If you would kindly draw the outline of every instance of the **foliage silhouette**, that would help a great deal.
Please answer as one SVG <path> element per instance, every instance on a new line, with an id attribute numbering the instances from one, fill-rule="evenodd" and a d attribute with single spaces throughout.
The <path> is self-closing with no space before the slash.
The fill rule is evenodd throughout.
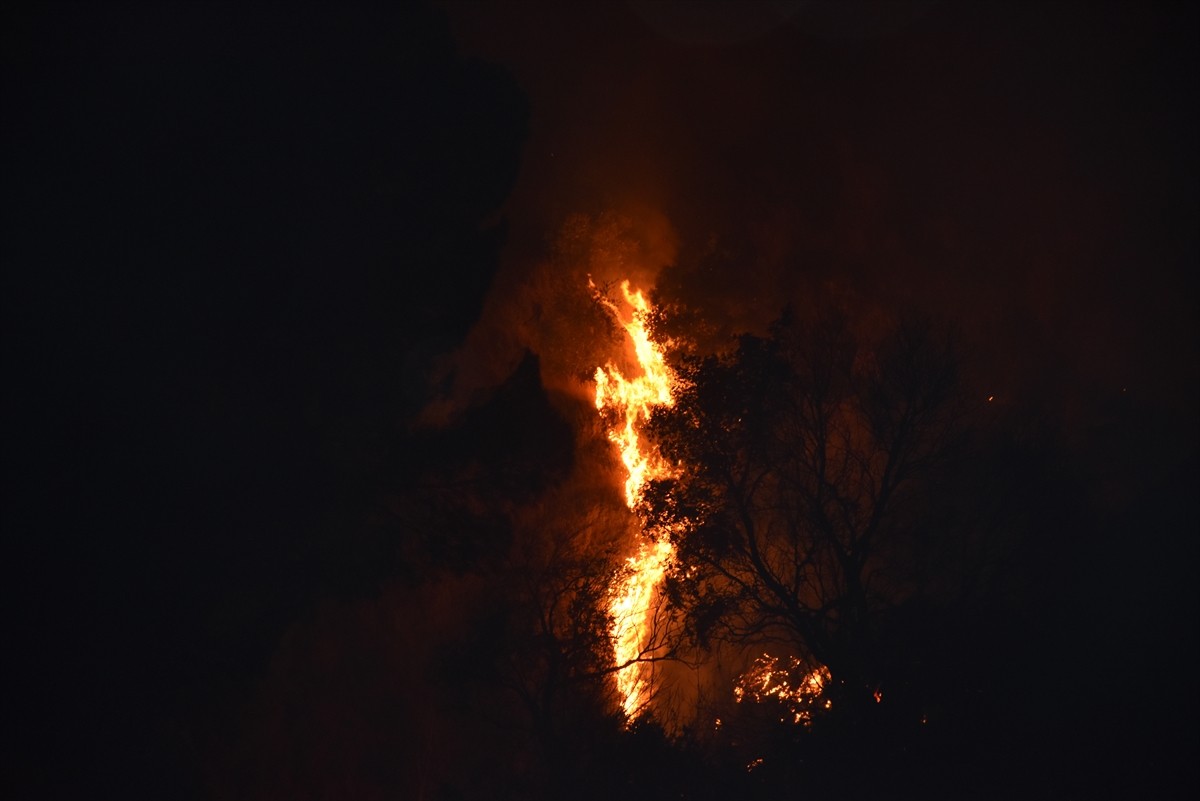
<path id="1" fill-rule="evenodd" d="M 881 679 L 877 639 L 883 613 L 920 589 L 911 585 L 901 546 L 919 532 L 923 500 L 930 492 L 934 468 L 952 456 L 961 429 L 963 402 L 958 390 L 958 358 L 950 336 L 926 320 L 903 319 L 873 343 L 857 337 L 845 318 L 831 313 L 808 324 L 786 312 L 772 327 L 769 337 L 742 336 L 730 354 L 682 357 L 677 367 L 684 384 L 674 406 L 652 418 L 652 435 L 667 460 L 679 467 L 676 477 L 655 483 L 646 494 L 643 511 L 652 525 L 672 531 L 677 550 L 668 585 L 672 602 L 686 613 L 692 638 L 699 644 L 785 642 L 812 666 L 827 665 L 847 699 L 862 704 Z"/>

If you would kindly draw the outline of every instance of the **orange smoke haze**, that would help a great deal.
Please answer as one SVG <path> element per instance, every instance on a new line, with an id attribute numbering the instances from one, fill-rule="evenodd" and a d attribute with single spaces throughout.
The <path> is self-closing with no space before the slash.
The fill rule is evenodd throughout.
<path id="1" fill-rule="evenodd" d="M 702 313 L 716 338 L 741 330 L 759 330 L 784 304 L 825 288 L 888 308 L 911 306 L 958 319 L 1010 396 L 1053 398 L 1077 421 L 1089 394 L 1073 384 L 1116 388 L 1132 383 L 1190 415 L 1198 392 L 1195 372 L 1178 371 L 1164 341 L 1195 357 L 1194 271 L 1177 265 L 1195 263 L 1194 187 L 1164 154 L 1192 152 L 1178 113 L 1160 103 L 1170 95 L 1147 68 L 1164 55 L 1137 46 L 1158 36 L 1158 12 L 1056 6 L 1053 10 L 974 9 L 937 3 L 806 3 L 768 11 L 722 3 L 692 14 L 692 3 L 608 4 L 449 5 L 455 34 L 468 52 L 504 64 L 530 96 L 534 114 L 519 179 L 511 199 L 515 245 L 529 248 L 527 262 L 573 209 L 613 208 L 643 221 L 631 198 L 668 216 L 679 235 L 678 259 L 657 259 L 647 266 L 674 265 L 654 281 L 663 301 L 683 299 Z M 1073 57 L 1051 43 L 1050 29 L 1068 33 Z M 1171 195 L 1166 177 L 1177 174 L 1181 192 Z M 626 271 L 636 286 L 650 286 L 642 274 Z M 976 12 L 988 23 L 962 25 Z"/>
<path id="2" fill-rule="evenodd" d="M 444 361 L 433 381 L 444 385 L 446 391 L 424 410 L 422 425 L 446 425 L 504 381 L 527 350 L 539 356 L 542 383 L 554 404 L 577 430 L 576 471 L 604 475 L 631 510 L 644 483 L 660 468 L 637 433 L 655 405 L 670 404 L 672 378 L 659 345 L 650 340 L 645 325 L 650 305 L 642 288 L 652 287 L 658 273 L 676 260 L 678 241 L 673 227 L 661 212 L 635 204 L 626 209 L 567 215 L 547 250 L 531 262 L 522 262 L 520 249 L 509 251 L 480 318 L 461 348 Z M 622 548 L 629 554 L 622 579 L 611 588 L 609 611 L 613 618 L 612 636 L 616 665 L 629 665 L 615 677 L 625 713 L 632 718 L 642 711 L 650 698 L 653 667 L 635 661 L 656 653 L 658 590 L 671 550 L 665 538 L 655 544 L 635 541 L 640 527 L 633 518 L 612 536 L 631 538 Z M 601 443 L 618 449 L 603 456 L 595 447 Z M 607 409 L 609 422 L 602 423 L 595 411 Z"/>
<path id="3" fill-rule="evenodd" d="M 652 287 L 660 270 L 676 261 L 679 239 L 669 220 L 658 210 L 630 203 L 627 208 L 571 214 L 560 220 L 556 234 L 541 250 L 529 251 L 517 247 L 507 251 L 480 318 L 461 347 L 443 362 L 430 380 L 444 390 L 422 415 L 422 425 L 445 425 L 468 406 L 483 399 L 513 371 L 526 350 L 539 356 L 543 386 L 560 400 L 565 415 L 578 419 L 577 401 L 590 403 L 594 394 L 593 375 L 596 366 L 613 361 L 627 368 L 637 359 L 605 309 L 595 302 L 588 284 L 589 278 L 600 288 L 627 279 L 636 287 Z"/>

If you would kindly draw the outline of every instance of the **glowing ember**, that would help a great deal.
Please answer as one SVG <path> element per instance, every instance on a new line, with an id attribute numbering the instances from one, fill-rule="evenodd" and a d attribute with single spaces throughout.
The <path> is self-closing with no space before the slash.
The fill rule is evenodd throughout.
<path id="1" fill-rule="evenodd" d="M 631 340 L 642 375 L 628 379 L 612 362 L 595 370 L 595 406 L 608 426 L 607 437 L 617 446 L 627 474 L 624 486 L 627 507 L 635 509 L 649 480 L 671 477 L 672 469 L 640 435 L 655 408 L 672 407 L 678 378 L 666 364 L 663 346 L 651 337 L 646 325 L 652 310 L 641 290 L 631 290 L 628 280 L 621 283 L 624 310 L 590 284 L 595 297 L 623 328 Z M 657 650 L 655 612 L 658 589 L 674 551 L 664 531 L 651 541 L 641 545 L 637 553 L 628 559 L 625 577 L 610 588 L 609 609 L 613 617 L 612 638 L 617 669 L 616 680 L 627 718 L 636 718 L 648 703 L 653 687 L 650 665 L 640 660 Z M 739 703 L 747 696 L 758 703 L 772 696 L 789 708 L 795 723 L 808 723 L 831 675 L 825 666 L 805 672 L 802 679 L 794 685 L 791 678 L 802 665 L 795 657 L 785 666 L 778 658 L 763 654 L 737 682 L 734 691 Z M 832 702 L 825 700 L 822 707 L 828 709 Z"/>
<path id="2" fill-rule="evenodd" d="M 651 338 L 646 326 L 651 307 L 640 290 L 632 291 L 627 280 L 620 286 L 628 312 L 623 314 L 617 305 L 592 287 L 596 297 L 623 327 L 631 340 L 642 375 L 628 379 L 611 363 L 596 369 L 596 408 L 610 424 L 607 437 L 618 447 L 627 475 L 624 487 L 627 505 L 634 509 L 648 480 L 670 476 L 670 469 L 641 438 L 639 432 L 655 408 L 674 405 L 672 390 L 678 380 L 665 362 L 662 346 Z M 610 608 L 614 620 L 612 632 L 616 664 L 621 667 L 616 677 L 626 716 L 636 717 L 648 701 L 651 688 L 651 677 L 647 665 L 636 660 L 654 649 L 654 604 L 657 590 L 674 549 L 665 536 L 654 542 L 642 545 L 637 554 L 627 559 L 628 575 L 611 589 Z"/>
<path id="3" fill-rule="evenodd" d="M 734 689 L 734 694 L 738 704 L 748 699 L 759 704 L 768 698 L 775 698 L 790 711 L 794 723 L 809 725 L 812 719 L 812 713 L 831 678 L 829 669 L 823 666 L 813 670 L 807 670 L 800 659 L 791 657 L 785 665 L 781 659 L 764 653 L 748 670 L 739 677 Z M 820 706 L 828 710 L 833 704 L 827 699 Z M 798 673 L 802 674 L 798 681 L 792 680 Z"/>

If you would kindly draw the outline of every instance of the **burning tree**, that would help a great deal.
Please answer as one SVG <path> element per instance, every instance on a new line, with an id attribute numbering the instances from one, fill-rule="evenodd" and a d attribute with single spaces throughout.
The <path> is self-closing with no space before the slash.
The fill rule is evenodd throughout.
<path id="1" fill-rule="evenodd" d="M 613 623 L 604 603 L 610 587 L 622 572 L 622 566 L 604 539 L 609 526 L 604 508 L 596 505 L 583 514 L 563 514 L 561 509 L 550 509 L 562 519 L 557 525 L 535 508 L 519 528 L 507 569 L 508 597 L 496 599 L 494 619 L 485 627 L 501 685 L 518 699 L 552 776 L 574 754 L 586 752 L 588 745 L 576 741 L 605 727 L 615 700 L 611 696 L 611 675 L 614 671 L 612 643 L 607 634 Z"/>
<path id="2" fill-rule="evenodd" d="M 786 312 L 765 337 L 743 336 L 729 354 L 680 357 L 675 368 L 680 379 L 673 406 L 662 409 L 650 420 L 650 435 L 675 471 L 648 484 L 640 505 L 650 527 L 671 532 L 675 553 L 667 576 L 668 597 L 685 614 L 690 634 L 699 645 L 785 643 L 815 671 L 827 666 L 842 697 L 868 704 L 880 678 L 874 642 L 883 611 L 915 593 L 905 571 L 904 542 L 918 533 L 934 467 L 949 454 L 958 426 L 957 361 L 949 337 L 937 334 L 933 326 L 904 320 L 870 342 L 854 334 L 845 318 L 834 314 L 807 325 Z"/>
<path id="3" fill-rule="evenodd" d="M 646 482 L 671 475 L 671 468 L 640 434 L 656 409 L 671 407 L 677 378 L 666 363 L 665 349 L 649 333 L 647 326 L 654 313 L 644 294 L 625 281 L 620 285 L 626 311 L 593 285 L 594 297 L 624 329 L 632 345 L 641 375 L 629 379 L 612 363 L 595 370 L 595 404 L 608 429 L 608 439 L 617 447 L 627 476 L 624 485 L 626 502 L 631 511 L 640 505 Z M 667 531 L 646 527 L 647 540 L 626 560 L 624 574 L 611 584 L 609 606 L 613 624 L 611 628 L 617 671 L 616 680 L 625 714 L 634 719 L 644 710 L 654 693 L 653 678 L 654 663 L 673 657 L 673 638 L 660 588 L 673 552 Z"/>

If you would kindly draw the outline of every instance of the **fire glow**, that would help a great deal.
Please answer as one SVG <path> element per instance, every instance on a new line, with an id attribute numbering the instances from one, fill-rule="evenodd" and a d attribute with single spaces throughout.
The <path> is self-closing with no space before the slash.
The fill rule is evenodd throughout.
<path id="1" fill-rule="evenodd" d="M 596 407 L 608 425 L 607 437 L 616 445 L 627 474 L 624 486 L 627 506 L 633 511 L 648 480 L 670 476 L 670 469 L 639 433 L 655 408 L 672 406 L 676 377 L 665 361 L 663 347 L 652 339 L 646 327 L 651 308 L 641 290 L 631 290 L 628 279 L 620 285 L 627 312 L 591 285 L 596 298 L 613 316 L 630 338 L 642 375 L 627 379 L 612 362 L 595 370 Z M 618 671 L 615 677 L 627 717 L 634 718 L 646 707 L 653 684 L 649 665 L 638 660 L 654 649 L 654 609 L 658 588 L 674 550 L 665 536 L 641 544 L 636 554 L 627 560 L 627 574 L 610 589 L 609 609 L 614 620 L 611 634 Z"/>
<path id="2" fill-rule="evenodd" d="M 641 375 L 629 379 L 611 362 L 595 370 L 595 405 L 607 427 L 607 437 L 617 448 L 626 472 L 624 485 L 626 505 L 634 511 L 649 480 L 669 478 L 673 471 L 641 433 L 656 408 L 672 407 L 679 379 L 666 363 L 664 345 L 654 340 L 646 327 L 653 309 L 641 290 L 632 290 L 627 279 L 620 284 L 625 309 L 589 282 L 595 298 L 623 328 L 632 344 Z M 666 623 L 656 615 L 659 587 L 675 551 L 666 532 L 659 531 L 640 544 L 637 552 L 626 560 L 626 573 L 609 588 L 609 608 L 613 621 L 610 636 L 613 643 L 617 686 L 626 716 L 631 720 L 644 712 L 653 691 L 653 663 L 645 659 L 660 649 L 658 624 Z M 786 663 L 765 653 L 736 682 L 734 693 L 738 703 L 748 699 L 758 703 L 773 697 L 789 709 L 794 723 L 808 725 L 831 677 L 825 665 L 807 670 L 795 656 Z M 828 709 L 831 703 L 824 699 L 822 708 Z"/>
<path id="3" fill-rule="evenodd" d="M 640 290 L 632 291 L 627 280 L 620 285 L 623 295 L 632 312 L 629 322 L 624 322 L 618 307 L 597 291 L 597 298 L 621 324 L 631 339 L 643 375 L 627 380 L 612 363 L 595 369 L 596 406 L 599 411 L 615 409 L 623 420 L 623 426 L 608 430 L 609 439 L 617 445 L 628 474 L 625 487 L 627 505 L 632 509 L 638 501 L 643 487 L 649 479 L 668 476 L 667 468 L 650 449 L 641 446 L 639 428 L 650 416 L 654 407 L 668 407 L 674 404 L 672 391 L 676 378 L 666 363 L 662 347 L 652 340 L 646 328 L 646 320 L 650 312 L 650 305 Z"/>
<path id="4" fill-rule="evenodd" d="M 736 700 L 739 704 L 748 699 L 759 704 L 769 698 L 774 698 L 789 710 L 793 723 L 807 725 L 811 723 L 813 710 L 819 707 L 829 709 L 832 703 L 827 699 L 821 704 L 821 698 L 832 677 L 828 669 L 822 666 L 814 670 L 807 670 L 799 658 L 791 657 L 787 662 L 765 653 L 737 680 L 734 690 Z M 797 674 L 802 677 L 797 681 Z"/>

